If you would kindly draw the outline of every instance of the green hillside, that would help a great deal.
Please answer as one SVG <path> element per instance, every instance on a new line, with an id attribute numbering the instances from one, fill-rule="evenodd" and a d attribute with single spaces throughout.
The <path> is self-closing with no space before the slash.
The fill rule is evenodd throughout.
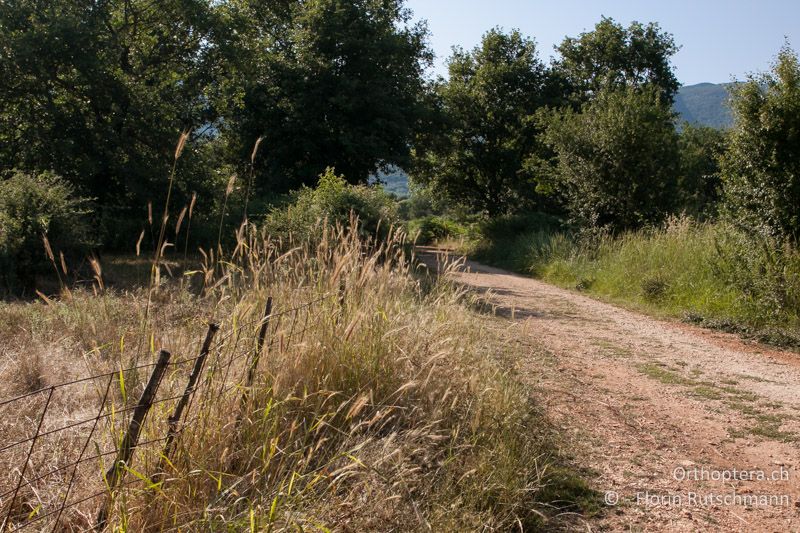
<path id="1" fill-rule="evenodd" d="M 674 107 L 682 119 L 692 124 L 703 125 L 718 128 L 726 128 L 732 126 L 732 115 L 727 104 L 729 83 L 723 84 L 702 83 L 681 87 L 675 99 Z"/>

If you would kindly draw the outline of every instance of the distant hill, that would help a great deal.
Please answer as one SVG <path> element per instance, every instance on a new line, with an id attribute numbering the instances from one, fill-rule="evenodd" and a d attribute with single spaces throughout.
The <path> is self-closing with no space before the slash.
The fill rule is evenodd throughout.
<path id="1" fill-rule="evenodd" d="M 727 103 L 729 83 L 721 84 L 702 83 L 694 85 L 684 86 L 680 88 L 675 99 L 674 108 L 683 120 L 692 124 L 710 126 L 716 128 L 726 128 L 731 126 L 733 122 L 731 111 Z"/>
<path id="2" fill-rule="evenodd" d="M 399 197 L 404 198 L 409 196 L 408 176 L 404 171 L 398 168 L 394 168 L 389 172 L 380 172 L 376 175 L 370 178 L 370 182 L 378 182 L 382 183 L 384 188 L 387 192 L 392 193 Z"/>

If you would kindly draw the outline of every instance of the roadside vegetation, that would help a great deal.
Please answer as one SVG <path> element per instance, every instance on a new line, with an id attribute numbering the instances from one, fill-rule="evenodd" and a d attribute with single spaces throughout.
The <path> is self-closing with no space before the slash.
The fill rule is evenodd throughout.
<path id="1" fill-rule="evenodd" d="M 534 276 L 564 287 L 581 291 L 642 310 L 740 334 L 773 344 L 800 348 L 800 254 L 792 247 L 764 237 L 758 237 L 726 223 L 698 223 L 689 218 L 671 218 L 658 227 L 625 233 L 581 238 L 564 229 L 544 229 L 513 231 L 514 221 L 498 222 L 485 230 L 484 238 L 466 244 L 464 249 L 480 260 L 525 274 Z"/>
<path id="2" fill-rule="evenodd" d="M 427 153 L 421 176 L 423 197 L 446 191 L 436 209 L 409 223 L 423 238 L 462 250 L 477 259 L 646 311 L 733 332 L 782 346 L 800 347 L 800 253 L 797 248 L 800 229 L 800 184 L 798 177 L 800 117 L 800 67 L 796 53 L 787 46 L 780 51 L 771 71 L 732 86 L 731 103 L 735 121 L 732 130 L 722 131 L 685 124 L 677 127 L 669 105 L 676 86 L 670 77 L 656 74 L 674 51 L 671 38 L 655 26 L 622 28 L 606 18 L 593 30 L 563 44 L 570 53 L 552 68 L 569 77 L 579 76 L 572 102 L 561 107 L 543 106 L 528 115 L 529 124 L 539 124 L 539 148 L 516 158 L 518 186 L 529 195 L 509 194 L 504 200 L 490 199 L 494 206 L 481 217 L 463 215 L 461 205 L 474 205 L 471 197 L 487 198 L 464 187 L 459 179 L 439 170 L 429 173 L 436 164 L 456 174 L 460 149 L 447 144 Z M 648 42 L 657 61 L 647 71 L 652 78 L 637 77 L 623 52 L 616 59 L 597 55 L 601 49 L 625 50 L 636 45 L 643 31 L 660 36 Z M 511 193 L 508 178 L 491 174 L 509 168 L 506 157 L 502 166 L 485 168 L 485 179 Z M 473 78 L 461 76 L 455 84 L 474 83 L 474 90 L 491 92 L 491 86 L 476 68 Z M 527 69 L 517 56 L 503 57 L 507 68 Z M 488 54 L 483 47 L 473 52 L 476 61 Z M 495 44 L 495 38 L 488 34 L 484 47 Z M 455 99 L 453 106 L 465 106 L 463 99 Z M 488 126 L 481 131 L 491 139 Z M 446 104 L 451 93 L 442 92 Z"/>
<path id="3" fill-rule="evenodd" d="M 556 451 L 557 434 L 547 425 L 528 391 L 507 366 L 500 327 L 493 318 L 472 312 L 472 297 L 429 272 L 412 257 L 402 228 L 382 219 L 388 198 L 378 191 L 351 185 L 329 172 L 266 220 L 263 229 L 243 223 L 233 252 L 217 257 L 209 249 L 199 270 L 189 271 L 165 257 L 158 265 L 146 259 L 125 268 L 117 257 L 85 288 L 63 286 L 59 299 L 43 297 L 38 302 L 0 304 L 1 334 L 5 340 L 1 397 L 13 397 L 67 381 L 150 361 L 161 347 L 177 354 L 191 354 L 207 320 L 221 323 L 220 338 L 237 338 L 235 345 L 221 341 L 219 358 L 234 358 L 254 342 L 258 315 L 268 295 L 274 298 L 278 323 L 271 335 L 280 340 L 269 347 L 244 405 L 240 405 L 242 386 L 234 379 L 212 398 L 198 399 L 201 408 L 180 442 L 180 454 L 169 461 L 165 480 L 147 469 L 159 463 L 159 448 L 142 447 L 129 477 L 143 478 L 115 502 L 111 526 L 138 531 L 172 528 L 253 530 L 326 529 L 345 524 L 353 529 L 464 530 L 556 527 L 565 512 L 595 512 L 595 496 Z M 30 469 L 37 474 L 68 464 L 83 433 L 77 427 L 37 446 Z M 11 518 L 21 522 L 58 504 L 62 485 L 47 478 L 25 489 Z M 77 394 L 57 396 L 51 409 L 60 411 L 59 420 L 48 420 L 45 430 L 96 409 L 97 390 L 86 386 Z M 94 500 L 65 512 L 58 527 L 69 530 L 92 526 Z M 26 409 L 4 415 L 0 431 L 6 443 L 26 434 Z M 80 471 L 76 498 L 102 488 L 101 470 L 91 463 Z M 279 319 L 284 310 L 316 300 L 319 308 L 301 324 Z M 119 394 L 135 396 L 147 376 L 129 374 Z M 14 483 L 14 466 L 25 458 L 15 453 L 2 455 L 9 486 Z M 98 432 L 98 447 L 114 441 L 118 429 L 114 423 Z M 147 439 L 158 435 L 157 425 L 167 414 L 158 409 L 146 429 Z M 142 285 L 136 267 L 163 272 Z M 176 394 L 181 384 L 179 372 L 161 386 Z M 226 377 L 242 375 L 243 366 L 234 364 L 223 371 Z M 303 328 L 301 341 L 291 332 Z M 235 423 L 230 414 L 243 409 Z"/>
<path id="4" fill-rule="evenodd" d="M 119 373 L 117 397 L 128 405 L 147 377 L 123 369 L 155 358 L 160 348 L 193 355 L 196 340 L 210 321 L 221 322 L 223 336 L 255 345 L 259 313 L 269 295 L 281 306 L 323 300 L 299 343 L 276 323 L 275 343 L 252 385 L 223 381 L 222 386 L 248 397 L 220 394 L 195 414 L 204 432 L 184 444 L 162 480 L 131 469 L 143 487 L 122 491 L 110 517 L 118 530 L 547 530 L 597 511 L 596 496 L 570 468 L 568 452 L 555 453 L 557 437 L 508 365 L 496 320 L 476 312 L 470 296 L 424 269 L 414 257 L 414 244 L 444 244 L 501 266 L 618 302 L 786 345 L 800 346 L 800 65 L 787 43 L 770 73 L 731 86 L 735 125 L 729 132 L 678 124 L 672 106 L 679 84 L 670 61 L 679 46 L 656 22 L 622 24 L 604 16 L 592 30 L 564 39 L 551 62 L 542 61 L 534 37 L 492 28 L 473 50 L 454 49 L 447 78 L 432 79 L 428 29 L 398 0 L 185 0 L 104 2 L 14 0 L 0 3 L 0 312 L 0 400 L 96 373 Z M 81 436 L 77 430 L 31 454 L 3 457 L 4 485 L 14 485 L 21 463 L 39 472 L 65 465 Z M 22 523 L 58 502 L 60 486 L 37 479 L 7 505 L 14 521 Z M 29 435 L 37 407 L 31 404 L 0 417 L 1 440 Z M 53 400 L 64 423 L 96 409 L 97 390 Z M 410 197 L 399 200 L 374 181 L 399 167 L 411 174 Z M 89 498 L 52 527 L 79 530 L 93 525 Z M 78 474 L 79 490 L 102 489 L 102 463 Z M 103 427 L 101 442 L 118 445 L 121 417 Z M 140 451 L 144 466 L 161 461 L 156 450 Z M 243 346 L 222 344 L 232 359 Z"/>

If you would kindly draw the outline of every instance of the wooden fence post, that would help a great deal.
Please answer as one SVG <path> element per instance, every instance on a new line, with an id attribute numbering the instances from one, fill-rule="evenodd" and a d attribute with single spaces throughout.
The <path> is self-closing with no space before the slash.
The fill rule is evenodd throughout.
<path id="1" fill-rule="evenodd" d="M 161 350 L 156 364 L 148 382 L 133 413 L 132 419 L 124 436 L 115 461 L 106 474 L 106 480 L 109 491 L 108 497 L 98 513 L 95 530 L 103 531 L 107 522 L 109 510 L 113 497 L 113 493 L 117 484 L 124 474 L 123 467 L 129 465 L 134 451 L 137 445 L 140 432 L 145 418 L 154 401 L 159 385 L 169 363 L 170 353 L 165 350 Z"/>
<path id="2" fill-rule="evenodd" d="M 269 327 L 270 318 L 272 313 L 273 299 L 270 295 L 267 300 L 261 327 L 259 333 L 257 345 L 249 366 L 246 379 L 244 392 L 241 401 L 241 408 L 244 409 L 249 397 L 249 389 L 251 388 L 260 359 L 266 339 Z M 240 421 L 242 416 L 240 412 Z"/>
<path id="3" fill-rule="evenodd" d="M 195 390 L 196 384 L 202 371 L 206 359 L 209 353 L 211 344 L 216 333 L 219 329 L 218 325 L 214 323 L 209 323 L 207 334 L 201 348 L 200 354 L 196 360 L 188 380 L 186 387 L 182 396 L 179 400 L 172 415 L 168 419 L 168 433 L 162 456 L 159 465 L 158 472 L 163 472 L 163 463 L 170 458 L 170 456 L 173 451 L 173 444 L 183 412 L 187 405 L 191 396 Z"/>

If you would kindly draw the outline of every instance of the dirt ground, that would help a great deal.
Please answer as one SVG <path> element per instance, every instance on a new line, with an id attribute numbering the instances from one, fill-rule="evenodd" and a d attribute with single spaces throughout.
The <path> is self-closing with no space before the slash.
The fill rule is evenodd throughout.
<path id="1" fill-rule="evenodd" d="M 529 382 L 551 421 L 564 433 L 564 454 L 575 458 L 578 465 L 590 473 L 588 481 L 605 498 L 607 509 L 578 527 L 590 531 L 800 531 L 800 355 L 746 342 L 735 336 L 641 315 L 546 283 L 468 261 L 463 268 L 451 274 L 456 281 L 480 293 L 499 316 L 505 317 L 519 373 Z M 421 250 L 421 256 L 432 266 L 432 250 Z"/>

